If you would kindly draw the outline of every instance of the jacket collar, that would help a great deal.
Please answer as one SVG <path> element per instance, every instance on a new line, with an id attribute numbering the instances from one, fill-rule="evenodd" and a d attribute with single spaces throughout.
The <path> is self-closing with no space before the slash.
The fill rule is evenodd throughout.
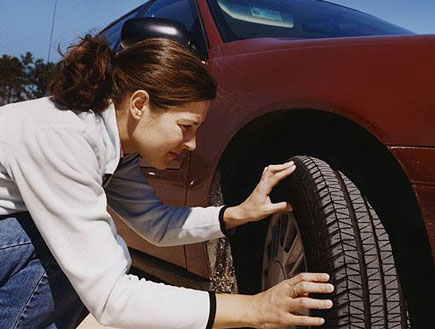
<path id="1" fill-rule="evenodd" d="M 105 139 L 109 139 L 106 142 L 108 147 L 110 148 L 110 154 L 107 159 L 106 166 L 105 174 L 113 174 L 115 171 L 120 161 L 121 155 L 121 146 L 115 110 L 115 107 L 112 101 L 111 101 L 107 109 L 99 113 L 104 123 L 106 130 L 107 134 Z"/>

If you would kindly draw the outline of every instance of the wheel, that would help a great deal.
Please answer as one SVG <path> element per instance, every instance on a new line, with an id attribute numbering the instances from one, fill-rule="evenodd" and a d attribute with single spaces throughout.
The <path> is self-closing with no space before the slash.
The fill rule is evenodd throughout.
<path id="1" fill-rule="evenodd" d="M 279 198 L 289 200 L 294 212 L 277 214 L 271 217 L 265 233 L 263 252 L 258 254 L 261 265 L 260 278 L 262 289 L 266 289 L 302 271 L 329 273 L 336 290 L 330 296 L 318 295 L 318 298 L 331 298 L 334 303 L 333 309 L 326 311 L 312 311 L 312 315 L 325 317 L 325 328 L 409 328 L 406 307 L 399 283 L 388 235 L 383 226 L 376 212 L 354 184 L 341 172 L 333 169 L 324 161 L 308 156 L 296 156 L 291 159 L 296 163 L 297 170 L 284 182 L 279 185 Z M 251 274 L 250 280 L 258 280 L 255 276 Z"/>
<path id="2" fill-rule="evenodd" d="M 292 277 L 299 273 L 307 271 L 307 266 L 303 241 L 298 225 L 293 213 L 276 214 L 271 217 L 267 232 L 264 246 L 262 270 L 262 290 L 266 290 L 271 287 L 284 280 Z M 309 312 L 299 312 L 300 314 L 309 315 Z M 292 326 L 288 328 L 296 328 Z"/>

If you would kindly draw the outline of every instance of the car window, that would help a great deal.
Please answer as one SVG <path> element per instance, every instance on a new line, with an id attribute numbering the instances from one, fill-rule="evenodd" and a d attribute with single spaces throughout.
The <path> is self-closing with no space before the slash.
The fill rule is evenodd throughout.
<path id="1" fill-rule="evenodd" d="M 122 28 L 125 22 L 129 19 L 137 17 L 142 10 L 144 5 L 141 5 L 128 13 L 116 21 L 111 24 L 99 33 L 102 35 L 106 35 L 109 41 L 110 45 L 113 50 L 118 50 L 120 42 Z M 148 1 L 144 1 L 145 5 Z"/>
<path id="2" fill-rule="evenodd" d="M 196 6 L 193 0 L 155 0 L 145 12 L 144 17 L 153 17 L 169 19 L 182 23 L 191 34 L 193 43 L 194 43 L 201 57 L 207 57 L 207 51 L 206 42 L 205 40 Z"/>
<path id="3" fill-rule="evenodd" d="M 310 38 L 331 38 L 357 36 L 403 34 L 410 34 L 411 32 L 370 15 L 342 6 L 319 0 L 208 0 L 217 24 L 225 42 L 243 39 L 267 37 Z"/>

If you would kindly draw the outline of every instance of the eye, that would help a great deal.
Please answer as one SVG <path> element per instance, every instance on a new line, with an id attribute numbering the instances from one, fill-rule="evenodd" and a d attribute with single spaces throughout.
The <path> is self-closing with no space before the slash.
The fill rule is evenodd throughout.
<path id="1" fill-rule="evenodd" d="M 187 130 L 192 126 L 190 125 L 182 125 L 184 124 L 180 125 L 181 126 L 183 130 Z"/>

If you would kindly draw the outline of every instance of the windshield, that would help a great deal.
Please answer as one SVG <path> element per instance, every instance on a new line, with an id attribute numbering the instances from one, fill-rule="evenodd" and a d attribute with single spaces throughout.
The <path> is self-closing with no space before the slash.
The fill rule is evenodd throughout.
<path id="1" fill-rule="evenodd" d="M 329 38 L 374 35 L 412 34 L 412 32 L 367 14 L 338 5 L 319 0 L 208 0 L 218 27 L 225 42 L 243 39 L 268 37 L 311 38 Z"/>

